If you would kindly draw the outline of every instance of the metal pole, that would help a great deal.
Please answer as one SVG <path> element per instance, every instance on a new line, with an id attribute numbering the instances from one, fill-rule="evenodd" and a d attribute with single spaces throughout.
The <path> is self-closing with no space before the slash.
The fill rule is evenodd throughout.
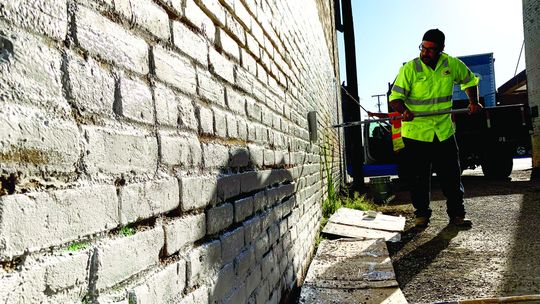
<path id="1" fill-rule="evenodd" d="M 342 94 L 342 99 L 343 105 L 342 109 L 343 113 L 343 121 L 346 123 L 360 120 L 360 109 L 354 99 L 358 100 L 358 89 L 355 44 L 354 26 L 353 21 L 351 0 L 342 0 L 341 3 L 344 40 L 346 64 L 346 73 L 347 81 L 346 90 L 352 95 L 352 99 L 346 94 Z M 347 170 L 353 178 L 353 183 L 352 188 L 356 190 L 361 190 L 364 186 L 364 177 L 362 167 L 364 161 L 363 146 L 360 128 L 344 129 L 346 162 L 347 166 Z"/>

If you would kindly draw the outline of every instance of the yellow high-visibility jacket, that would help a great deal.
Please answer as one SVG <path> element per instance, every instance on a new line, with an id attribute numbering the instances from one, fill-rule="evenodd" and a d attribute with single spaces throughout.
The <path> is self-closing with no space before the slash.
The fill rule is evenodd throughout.
<path id="1" fill-rule="evenodd" d="M 407 108 L 413 112 L 431 112 L 452 109 L 452 96 L 454 83 L 460 84 L 462 90 L 477 85 L 479 80 L 461 60 L 442 53 L 434 70 L 423 63 L 420 58 L 416 58 L 402 66 L 392 88 L 389 100 L 391 101 L 399 99 L 403 100 Z M 416 117 L 411 121 L 402 121 L 401 136 L 403 137 L 421 141 L 429 142 L 433 141 L 435 134 L 440 141 L 447 139 L 455 133 L 450 114 L 421 117 Z"/>

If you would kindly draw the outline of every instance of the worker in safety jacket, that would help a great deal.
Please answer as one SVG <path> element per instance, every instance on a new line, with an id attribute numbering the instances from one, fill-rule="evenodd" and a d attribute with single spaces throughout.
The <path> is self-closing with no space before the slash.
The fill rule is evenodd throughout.
<path id="1" fill-rule="evenodd" d="M 420 51 L 420 56 L 402 66 L 392 88 L 389 99 L 393 109 L 403 115 L 401 133 L 405 147 L 404 152 L 408 168 L 406 173 L 416 217 L 415 223 L 417 228 L 426 228 L 431 216 L 430 202 L 432 165 L 440 180 L 443 193 L 447 199 L 447 213 L 450 219 L 450 223 L 459 226 L 470 227 L 473 223 L 466 218 L 463 199 L 464 189 L 461 180 L 461 173 L 457 143 L 454 134 L 454 128 L 450 114 L 421 117 L 415 117 L 415 113 L 422 112 L 433 112 L 451 109 L 453 88 L 454 83 L 460 84 L 467 94 L 469 101 L 469 114 L 477 113 L 483 107 L 479 104 L 478 93 L 478 87 L 479 80 L 462 61 L 443 53 L 445 37 L 443 32 L 437 29 L 431 29 L 426 32 L 419 47 Z"/>

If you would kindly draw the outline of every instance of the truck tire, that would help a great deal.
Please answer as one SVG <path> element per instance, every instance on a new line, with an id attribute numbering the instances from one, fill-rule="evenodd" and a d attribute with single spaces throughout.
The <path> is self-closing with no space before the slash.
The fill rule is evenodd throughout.
<path id="1" fill-rule="evenodd" d="M 481 161 L 482 171 L 485 177 L 491 178 L 500 179 L 509 177 L 512 171 L 513 163 L 513 157 L 512 153 L 507 152 L 508 149 L 500 149 L 498 150 L 494 149 L 489 151 L 492 153 L 486 153 Z"/>

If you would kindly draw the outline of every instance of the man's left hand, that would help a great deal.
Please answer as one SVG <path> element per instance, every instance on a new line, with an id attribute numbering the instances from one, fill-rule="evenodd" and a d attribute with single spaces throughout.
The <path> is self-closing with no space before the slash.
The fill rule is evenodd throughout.
<path id="1" fill-rule="evenodd" d="M 480 112 L 483 107 L 482 106 L 480 103 L 469 103 L 468 110 L 469 110 L 469 114 L 474 114 Z"/>

